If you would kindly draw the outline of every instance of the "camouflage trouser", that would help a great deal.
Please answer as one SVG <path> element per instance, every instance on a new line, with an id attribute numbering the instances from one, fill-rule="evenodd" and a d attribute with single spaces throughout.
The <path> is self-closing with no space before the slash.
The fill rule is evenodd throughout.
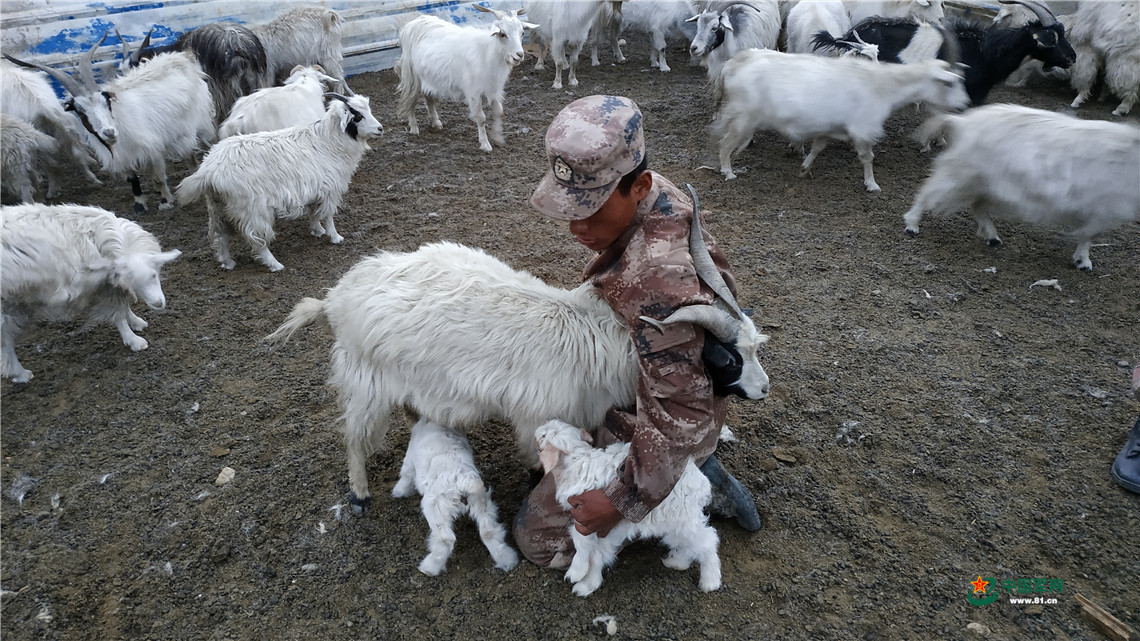
<path id="1" fill-rule="evenodd" d="M 540 567 L 555 569 L 564 569 L 568 567 L 574 554 L 574 545 L 569 533 L 572 522 L 571 516 L 556 500 L 553 474 L 546 474 L 522 503 L 515 519 L 513 527 L 514 540 L 523 556 Z"/>

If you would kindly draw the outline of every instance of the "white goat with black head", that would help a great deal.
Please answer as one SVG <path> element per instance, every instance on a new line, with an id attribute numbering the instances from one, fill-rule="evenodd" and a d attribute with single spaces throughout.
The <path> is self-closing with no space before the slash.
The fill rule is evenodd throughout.
<path id="1" fill-rule="evenodd" d="M 282 83 L 295 66 L 320 65 L 329 75 L 338 79 L 338 92 L 351 95 L 342 66 L 343 52 L 342 35 L 344 20 L 334 9 L 320 7 L 299 7 L 287 11 L 268 23 L 252 27 L 251 31 L 257 36 L 264 48 L 266 59 L 266 73 L 262 86 L 267 87 Z"/>
<path id="2" fill-rule="evenodd" d="M 1080 119 L 1067 115 L 1015 105 L 991 105 L 973 109 L 956 116 L 946 115 L 934 117 L 924 128 L 922 135 L 932 136 L 946 130 L 950 141 L 948 149 L 935 159 L 931 175 L 921 187 L 910 210 L 905 214 L 906 232 L 916 236 L 923 213 L 947 214 L 970 208 L 978 222 L 978 234 L 994 247 L 1003 244 L 993 224 L 994 217 L 1044 225 L 1061 225 L 1073 228 L 1078 244 L 1071 261 L 1081 270 L 1092 270 L 1089 251 L 1093 237 L 1140 218 L 1140 127 L 1130 124 Z"/>
<path id="3" fill-rule="evenodd" d="M 690 45 L 690 55 L 701 60 L 701 64 L 707 67 L 709 78 L 714 79 L 718 76 L 722 67 L 739 52 L 751 48 L 776 49 L 782 25 L 780 10 L 775 0 L 717 0 L 708 3 L 702 12 L 691 17 L 688 21 L 697 23 L 697 32 Z"/>
<path id="4" fill-rule="evenodd" d="M 402 51 L 395 68 L 400 79 L 399 89 L 398 117 L 407 120 L 410 133 L 419 134 L 415 111 L 418 101 L 423 97 L 433 128 L 443 128 L 438 113 L 438 102 L 443 100 L 467 103 L 469 118 L 476 124 L 480 149 L 486 152 L 492 151 L 491 140 L 500 145 L 504 144 L 502 125 L 504 89 L 512 69 L 523 60 L 522 29 L 538 26 L 518 19 L 523 10 L 507 12 L 489 9 L 473 3 L 472 8 L 492 14 L 495 19 L 489 28 L 482 26 L 462 27 L 432 16 L 421 16 L 405 24 L 399 32 L 399 41 Z M 483 108 L 484 101 L 491 107 L 492 122 L 490 138 L 486 130 L 486 115 Z"/>
<path id="5" fill-rule="evenodd" d="M 408 448 L 401 467 L 399 480 L 392 490 L 394 498 L 405 498 L 418 491 L 422 496 L 421 510 L 430 527 L 428 542 L 429 553 L 418 565 L 420 572 L 434 577 L 444 570 L 456 540 L 453 524 L 456 518 L 466 512 L 477 524 L 481 539 L 499 569 L 509 571 L 518 563 L 517 553 L 505 543 L 506 531 L 498 519 L 497 508 L 491 498 L 490 488 L 486 487 L 476 466 L 469 442 L 459 430 L 421 419 L 412 428 Z"/>
<path id="6" fill-rule="evenodd" d="M 463 428 L 497 418 L 513 423 L 521 456 L 530 468 L 538 465 L 535 428 L 553 418 L 593 429 L 611 407 L 629 407 L 634 401 L 638 377 L 636 354 L 629 328 L 588 282 L 570 291 L 550 286 L 526 272 L 517 271 L 479 250 L 444 242 L 426 245 L 411 253 L 384 252 L 357 263 L 323 299 L 303 298 L 283 324 L 266 339 L 281 343 L 301 328 L 325 317 L 335 334 L 330 378 L 343 408 L 352 504 L 361 511 L 370 503 L 366 466 L 367 457 L 384 446 L 392 410 L 407 406 L 427 420 Z M 684 306 L 665 319 L 641 318 L 649 324 L 696 323 L 734 352 L 735 367 L 712 378 L 717 392 L 761 400 L 769 394 L 769 380 L 758 360 L 757 349 L 767 340 L 740 309 L 711 258 L 696 214 L 690 232 L 690 250 L 697 275 L 716 293 L 717 304 Z"/>
<path id="7" fill-rule="evenodd" d="M 116 176 L 130 176 L 137 214 L 146 212 L 146 204 L 137 173 L 145 170 L 159 183 L 162 197 L 159 209 L 172 209 L 174 199 L 167 182 L 166 160 L 182 161 L 215 139 L 214 111 L 205 75 L 192 54 L 177 52 L 160 54 L 144 62 L 124 75 L 102 85 L 96 83 L 91 59 L 102 40 L 80 59 L 77 69 L 78 81 L 71 75 L 34 63 L 28 63 L 6 56 L 15 63 L 42 70 L 58 80 L 71 96 L 65 103 L 66 110 L 73 112 L 82 126 L 89 147 L 93 149 L 104 170 Z"/>
<path id="8" fill-rule="evenodd" d="M 574 544 L 575 553 L 564 577 L 574 584 L 573 591 L 577 596 L 587 596 L 601 586 L 603 569 L 614 562 L 620 549 L 628 541 L 659 538 L 671 550 L 662 563 L 671 569 L 686 570 L 694 560 L 700 564 L 699 588 L 706 593 L 721 588 L 721 565 L 717 550 L 719 538 L 715 529 L 709 525 L 704 509 L 710 503 L 712 494 L 710 481 L 690 459 L 670 494 L 640 521 L 621 520 L 605 536 L 580 534 L 573 523 L 569 527 L 569 534 Z M 536 437 L 544 470 L 553 475 L 556 485 L 556 499 L 565 510 L 571 510 L 569 498 L 591 490 L 603 489 L 619 475 L 619 469 L 629 456 L 630 443 L 616 443 L 604 448 L 593 448 L 581 429 L 554 419 L 536 429 Z"/>
<path id="9" fill-rule="evenodd" d="M 297 65 L 282 86 L 265 88 L 238 99 L 219 129 L 219 140 L 235 135 L 276 130 L 298 125 L 307 125 L 320 119 L 325 111 L 325 82 L 334 85 L 340 83 L 337 79 L 325 74 L 319 65 L 309 66 Z"/>
<path id="10" fill-rule="evenodd" d="M 232 136 L 217 143 L 203 160 L 198 170 L 178 185 L 179 196 L 186 204 L 205 197 L 209 216 L 209 234 L 222 268 L 232 269 L 235 265 L 228 246 L 235 232 L 243 236 L 259 261 L 273 271 L 284 269 L 267 247 L 275 237 L 274 224 L 276 218 L 298 218 L 310 207 L 310 231 L 318 238 L 327 234 L 332 244 L 344 242 L 335 227 L 334 216 L 364 153 L 370 149 L 368 141 L 382 133 L 384 129 L 371 113 L 367 96 L 356 95 L 349 98 L 332 93 L 336 99 L 331 101 L 321 119 L 313 123 L 279 130 Z"/>
<path id="11" fill-rule="evenodd" d="M 97 164 L 90 154 L 79 131 L 79 123 L 67 114 L 45 75 L 37 71 L 23 68 L 6 60 L 0 60 L 0 112 L 29 124 L 56 141 L 55 152 L 39 156 L 48 181 L 46 198 L 56 198 L 62 190 L 61 185 L 76 167 L 92 184 L 102 184 L 90 168 Z"/>

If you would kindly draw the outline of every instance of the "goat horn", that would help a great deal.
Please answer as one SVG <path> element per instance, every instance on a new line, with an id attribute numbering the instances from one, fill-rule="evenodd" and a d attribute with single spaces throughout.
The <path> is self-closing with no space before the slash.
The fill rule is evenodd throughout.
<path id="1" fill-rule="evenodd" d="M 1057 23 L 1056 17 L 1048 7 L 1034 0 L 998 0 L 1003 4 L 1019 4 L 1031 10 L 1037 16 L 1043 27 L 1048 27 Z"/>
<path id="2" fill-rule="evenodd" d="M 79 83 L 71 76 L 61 71 L 35 63 L 22 61 L 7 54 L 3 54 L 3 57 L 13 63 L 23 67 L 37 69 L 47 74 L 56 80 L 73 96 L 82 96 L 87 93 Z"/>
<path id="3" fill-rule="evenodd" d="M 728 343 L 736 339 L 741 323 L 728 312 L 712 305 L 688 305 L 680 308 L 666 318 L 658 321 L 644 315 L 639 318 L 663 332 L 665 325 L 681 322 L 687 322 L 699 325 L 703 327 L 721 341 Z"/>
<path id="4" fill-rule="evenodd" d="M 150 45 L 150 41 L 154 28 L 152 27 L 147 33 L 140 45 L 139 49 L 135 51 L 130 60 L 130 67 L 137 67 L 141 61 L 142 56 L 146 48 Z"/>
<path id="5" fill-rule="evenodd" d="M 77 71 L 82 81 L 90 91 L 94 91 L 98 89 L 98 84 L 95 79 L 94 73 L 93 62 L 94 55 L 97 49 L 101 46 L 108 36 L 106 29 L 102 38 L 87 52 L 82 56 L 77 67 Z"/>
<path id="6" fill-rule="evenodd" d="M 125 61 L 129 61 L 131 56 L 130 55 L 130 48 L 122 36 L 117 27 L 115 27 L 114 32 L 116 36 L 120 41 L 122 52 L 124 62 Z"/>
<path id="7" fill-rule="evenodd" d="M 488 13 L 492 13 L 496 18 L 503 18 L 506 14 L 500 11 L 493 9 L 474 3 L 470 5 L 477 10 Z"/>
<path id="8" fill-rule="evenodd" d="M 690 251 L 698 277 L 708 285 L 729 307 L 736 314 L 737 318 L 742 318 L 744 315 L 715 264 L 703 239 L 700 224 L 699 200 L 695 191 L 691 184 L 685 184 L 693 199 L 693 221 L 691 225 L 689 244 Z"/>
<path id="9" fill-rule="evenodd" d="M 326 92 L 322 95 L 327 98 L 333 98 L 339 100 L 347 104 L 349 99 L 345 96 L 341 94 L 334 92 Z"/>

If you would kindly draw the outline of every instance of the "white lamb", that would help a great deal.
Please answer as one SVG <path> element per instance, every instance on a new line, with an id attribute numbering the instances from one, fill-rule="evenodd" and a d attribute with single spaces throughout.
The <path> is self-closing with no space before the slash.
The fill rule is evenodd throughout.
<path id="1" fill-rule="evenodd" d="M 184 180 L 178 187 L 179 198 L 186 204 L 206 196 L 209 215 L 209 233 L 223 269 L 232 269 L 235 265 L 228 246 L 235 231 L 245 237 L 259 261 L 275 272 L 284 268 L 267 247 L 274 237 L 275 218 L 297 218 L 310 206 L 310 233 L 319 238 L 327 233 L 332 244 L 340 244 L 344 239 L 336 231 L 333 217 L 363 155 L 369 149 L 368 140 L 382 133 L 383 128 L 370 111 L 368 98 L 361 95 L 331 101 L 323 117 L 312 124 L 280 130 L 233 136 L 216 143 L 195 173 Z"/>
<path id="2" fill-rule="evenodd" d="M 711 500 L 711 483 L 690 459 L 670 495 L 638 523 L 622 520 L 604 537 L 581 535 L 572 524 L 569 529 L 575 548 L 575 554 L 565 577 L 574 584 L 573 591 L 579 596 L 588 596 L 602 584 L 602 570 L 614 562 L 621 547 L 627 541 L 659 537 L 671 550 L 663 561 L 667 568 L 687 570 L 695 559 L 700 565 L 699 587 L 704 593 L 721 588 L 721 567 L 717 549 L 719 541 L 716 530 L 709 525 L 704 509 Z M 570 510 L 569 498 L 590 490 L 603 488 L 613 480 L 629 453 L 629 443 L 617 443 L 603 449 L 593 447 L 583 439 L 581 429 L 554 419 L 538 427 L 536 434 L 544 469 L 555 476 L 557 499 L 564 509 Z"/>
<path id="3" fill-rule="evenodd" d="M 160 280 L 160 267 L 180 256 L 180 250 L 161 251 L 158 240 L 135 223 L 96 207 L 32 204 L 0 208 L 0 228 L 4 249 L 0 256 L 0 303 L 2 307 L 2 376 L 17 382 L 28 382 L 34 375 L 19 363 L 13 346 L 27 323 L 40 319 L 66 320 L 87 309 L 93 321 L 106 321 L 115 325 L 124 343 L 134 351 L 146 349 L 148 342 L 134 333 L 147 327 L 148 323 L 133 313 L 130 302 L 140 299 L 153 309 L 163 309 L 166 303 Z"/>
<path id="4" fill-rule="evenodd" d="M 282 86 L 265 88 L 238 99 L 219 128 L 218 137 L 222 139 L 238 134 L 277 130 L 299 125 L 306 125 L 320 120 L 325 111 L 324 93 L 325 89 L 324 83 L 338 85 L 340 80 L 325 74 L 319 65 L 304 66 L 296 65 Z"/>
<path id="5" fill-rule="evenodd" d="M 430 528 L 428 543 L 429 553 L 419 565 L 419 570 L 429 576 L 435 576 L 444 570 L 456 542 L 453 524 L 457 516 L 467 512 L 478 526 L 481 539 L 491 555 L 496 567 L 504 571 L 512 570 L 518 562 L 517 553 L 505 543 L 506 530 L 498 520 L 496 506 L 475 465 L 471 448 L 464 435 L 453 429 L 421 418 L 413 427 L 407 451 L 400 472 L 400 477 L 392 492 L 394 497 L 403 498 L 418 492 L 422 495 L 421 508 Z"/>

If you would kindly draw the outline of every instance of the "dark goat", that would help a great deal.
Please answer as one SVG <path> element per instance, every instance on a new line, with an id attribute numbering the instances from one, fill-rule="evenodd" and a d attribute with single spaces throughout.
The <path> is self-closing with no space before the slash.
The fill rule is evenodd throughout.
<path id="1" fill-rule="evenodd" d="M 965 68 L 965 87 L 974 106 L 984 103 L 992 87 L 1009 76 L 1027 56 L 1043 61 L 1046 70 L 1056 67 L 1068 68 L 1075 62 L 1076 54 L 1065 36 L 1064 27 L 1046 6 L 1032 0 L 999 0 L 1004 4 L 1021 4 L 1034 11 L 1039 19 L 1017 28 L 1007 28 L 994 25 L 985 25 L 959 20 L 950 21 L 948 31 L 941 31 L 932 26 L 894 19 L 869 18 L 861 22 L 841 38 L 835 39 L 825 32 L 819 32 L 813 40 L 816 49 L 827 48 L 846 50 L 852 47 L 843 40 L 855 41 L 855 34 L 867 43 L 878 45 L 880 62 L 912 62 L 916 59 L 934 57 L 953 61 L 954 51 Z M 942 43 L 929 34 L 941 34 Z"/>
<path id="2" fill-rule="evenodd" d="M 208 24 L 183 34 L 174 45 L 176 50 L 193 52 L 197 57 L 199 64 L 208 76 L 208 82 L 215 107 L 216 121 L 219 123 L 224 120 L 236 100 L 259 89 L 267 69 L 266 53 L 261 40 L 249 29 L 232 21 Z"/>

